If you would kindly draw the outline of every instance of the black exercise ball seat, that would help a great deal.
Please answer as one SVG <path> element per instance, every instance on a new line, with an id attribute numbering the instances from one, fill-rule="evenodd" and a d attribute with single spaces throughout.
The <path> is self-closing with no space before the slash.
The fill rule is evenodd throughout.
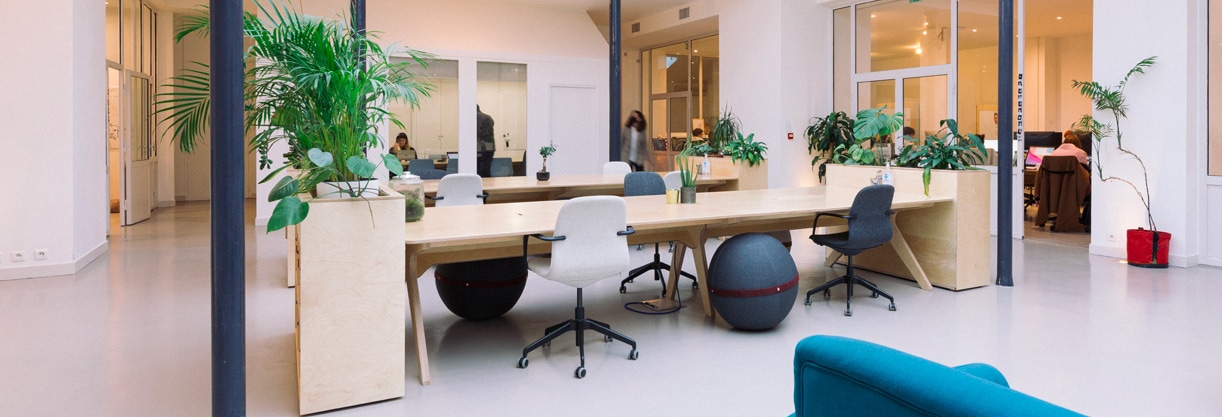
<path id="1" fill-rule="evenodd" d="M 525 287 L 527 276 L 527 265 L 523 256 L 499 259 L 442 264 L 436 266 L 435 275 L 437 291 L 445 306 L 456 315 L 469 320 L 485 320 L 498 317 L 509 311 L 517 302 Z"/>
<path id="2" fill-rule="evenodd" d="M 787 316 L 794 306 L 797 295 L 798 273 L 795 262 L 783 244 L 768 234 L 750 233 L 732 237 L 720 245 L 713 256 L 708 269 L 708 283 L 711 301 L 718 315 L 735 328 L 747 330 L 762 330 L 775 327 Z"/>

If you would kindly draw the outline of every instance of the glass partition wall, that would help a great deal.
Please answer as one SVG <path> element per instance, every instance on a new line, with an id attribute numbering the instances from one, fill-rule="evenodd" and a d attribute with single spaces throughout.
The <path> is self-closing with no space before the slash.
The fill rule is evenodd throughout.
<path id="1" fill-rule="evenodd" d="M 478 158 L 482 158 L 477 163 L 477 172 L 483 176 L 523 176 L 527 133 L 527 65 L 514 63 L 488 62 L 477 62 L 477 122 Z M 492 138 L 492 144 L 488 143 L 488 138 Z"/>
<path id="2" fill-rule="evenodd" d="M 436 59 L 429 62 L 425 73 L 435 89 L 429 97 L 422 97 L 416 110 L 404 103 L 396 102 L 390 104 L 389 111 L 397 116 L 404 125 L 404 129 L 391 125 L 387 136 L 392 140 L 400 133 L 405 133 L 408 137 L 410 148 L 415 150 L 417 159 L 431 158 L 439 164 L 447 160 L 447 153 L 458 151 L 458 62 L 453 60 Z M 412 58 L 395 58 L 400 61 L 410 61 Z"/>
<path id="3" fill-rule="evenodd" d="M 651 157 L 645 169 L 653 171 L 669 171 L 674 169 L 674 156 L 681 150 L 689 135 L 695 140 L 703 140 L 703 132 L 716 121 L 719 111 L 719 37 L 715 35 L 647 50 L 642 53 L 643 77 L 642 85 L 648 108 L 643 111 L 647 118 Z"/>

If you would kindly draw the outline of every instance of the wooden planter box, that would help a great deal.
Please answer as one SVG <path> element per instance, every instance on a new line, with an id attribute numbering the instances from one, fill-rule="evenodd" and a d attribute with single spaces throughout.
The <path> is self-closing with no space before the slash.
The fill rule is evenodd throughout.
<path id="1" fill-rule="evenodd" d="M 719 156 L 715 157 L 709 157 L 711 174 L 717 175 L 736 176 L 737 180 L 728 182 L 724 185 L 712 188 L 711 191 L 754 190 L 768 188 L 768 161 L 764 160 L 759 164 L 753 167 L 749 166 L 745 160 L 735 163 L 730 157 Z M 704 157 L 693 157 L 698 163 L 702 161 Z"/>
<path id="2" fill-rule="evenodd" d="M 950 197 L 955 200 L 951 203 L 936 203 L 932 207 L 900 211 L 894 220 L 933 286 L 957 291 L 991 284 L 990 260 L 989 203 L 991 174 L 985 170 L 952 171 L 948 170 L 932 170 L 929 196 Z M 864 252 L 853 259 L 857 267 L 909 279 L 914 279 L 894 250 L 885 247 Z M 857 189 L 870 185 L 870 181 L 882 167 L 827 164 L 827 185 Z M 915 168 L 892 168 L 896 192 L 923 193 L 922 170 Z"/>
<path id="3" fill-rule="evenodd" d="M 296 338 L 300 411 L 302 415 L 404 396 L 405 391 L 406 301 L 404 245 L 405 239 L 405 208 L 403 195 L 382 186 L 382 196 L 364 199 L 311 200 L 309 216 L 298 227 L 296 233 L 300 256 L 296 294 Z"/>

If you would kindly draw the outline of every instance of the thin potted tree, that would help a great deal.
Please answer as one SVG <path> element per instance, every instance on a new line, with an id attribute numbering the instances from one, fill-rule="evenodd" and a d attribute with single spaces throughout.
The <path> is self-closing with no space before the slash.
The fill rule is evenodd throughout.
<path id="1" fill-rule="evenodd" d="M 1146 221 L 1148 228 L 1127 229 L 1127 257 L 1129 265 L 1147 268 L 1168 268 L 1168 255 L 1171 237 L 1170 233 L 1159 231 L 1152 214 L 1148 172 L 1146 164 L 1136 153 L 1124 146 L 1120 122 L 1127 117 L 1127 106 L 1124 90 L 1131 77 L 1154 65 L 1157 57 L 1151 56 L 1140 61 L 1126 73 L 1119 83 L 1113 86 L 1106 86 L 1094 81 L 1072 81 L 1072 87 L 1091 100 L 1096 111 L 1109 113 L 1115 126 L 1100 121 L 1092 115 L 1084 115 L 1073 127 L 1077 129 L 1090 131 L 1096 143 L 1093 162 L 1101 182 L 1118 182 L 1126 185 L 1136 193 L 1146 212 Z M 1101 145 L 1106 138 L 1115 133 L 1116 149 L 1122 155 L 1136 161 L 1141 173 L 1141 187 L 1129 180 L 1109 173 L 1105 173 L 1103 159 L 1106 152 Z"/>
<path id="2" fill-rule="evenodd" d="M 543 182 L 550 180 L 550 172 L 548 171 L 546 166 L 547 158 L 554 154 L 556 150 L 553 143 L 540 148 L 539 153 L 542 158 L 542 168 L 536 174 L 537 181 Z"/>

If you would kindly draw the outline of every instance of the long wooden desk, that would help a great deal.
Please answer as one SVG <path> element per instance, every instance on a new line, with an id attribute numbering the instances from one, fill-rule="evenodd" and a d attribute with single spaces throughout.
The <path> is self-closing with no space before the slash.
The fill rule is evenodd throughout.
<path id="1" fill-rule="evenodd" d="M 664 196 L 627 197 L 627 222 L 638 231 L 628 239 L 630 244 L 675 241 L 692 249 L 705 313 L 710 317 L 715 316 L 707 292 L 707 259 L 704 242 L 710 237 L 742 233 L 797 229 L 811 227 L 813 218 L 820 212 L 849 210 L 857 189 L 830 187 L 804 188 L 699 193 L 697 204 L 666 204 Z M 538 233 L 551 233 L 563 201 L 540 201 L 476 206 L 428 207 L 422 221 L 406 224 L 406 279 L 411 317 L 422 384 L 428 384 L 430 380 L 417 279 L 430 267 L 436 264 L 517 256 L 522 254 L 522 236 Z M 918 194 L 896 193 L 892 209 L 901 210 L 952 202 L 950 198 L 928 197 Z M 925 289 L 931 289 L 911 254 L 897 228 L 892 244 L 906 265 L 918 267 L 912 273 Z M 535 242 L 526 250 L 532 254 L 549 252 L 549 245 L 543 242 Z M 676 250 L 677 260 L 672 266 L 672 277 L 681 266 L 683 250 Z M 677 280 L 671 279 L 667 295 L 674 296 Z"/>
<path id="2" fill-rule="evenodd" d="M 549 181 L 538 182 L 533 175 L 524 177 L 496 177 L 482 178 L 484 192 L 489 194 L 487 203 L 497 203 L 552 200 L 592 195 L 622 195 L 624 175 L 584 174 L 580 175 L 553 175 Z M 733 189 L 738 178 L 732 175 L 717 174 L 697 176 L 697 187 L 700 192 L 729 185 Z M 435 196 L 440 180 L 425 180 L 423 186 L 426 195 Z"/>

